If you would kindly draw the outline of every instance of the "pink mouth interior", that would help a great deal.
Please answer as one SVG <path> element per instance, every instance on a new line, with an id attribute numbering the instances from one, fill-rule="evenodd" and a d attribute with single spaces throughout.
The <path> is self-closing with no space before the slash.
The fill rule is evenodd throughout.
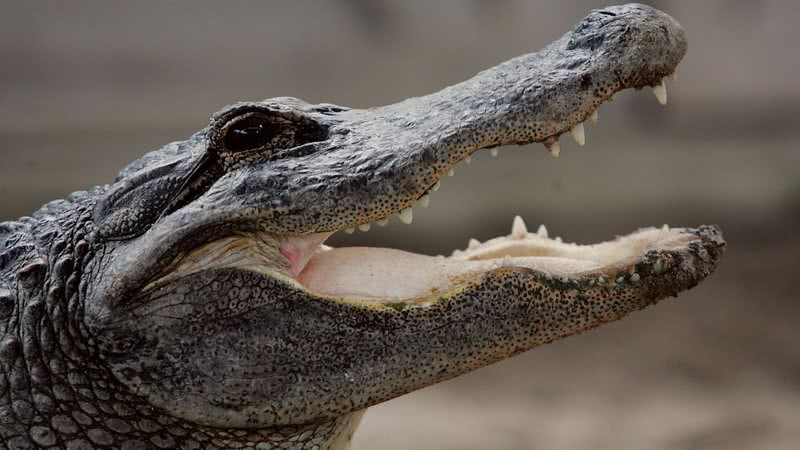
<path id="1" fill-rule="evenodd" d="M 419 298 L 443 293 L 469 280 L 476 280 L 480 274 L 502 267 L 528 268 L 560 278 L 576 278 L 588 273 L 612 275 L 621 268 L 631 267 L 650 249 L 672 249 L 683 247 L 693 237 L 679 229 L 656 229 L 650 228 L 607 242 L 591 245 L 565 243 L 532 233 L 521 236 L 507 236 L 496 238 L 464 251 L 457 251 L 450 257 L 424 255 L 388 248 L 348 247 L 335 249 L 321 244 L 329 234 L 288 239 L 281 243 L 281 252 L 289 262 L 291 275 L 309 291 L 335 297 L 348 297 L 388 301 Z"/>

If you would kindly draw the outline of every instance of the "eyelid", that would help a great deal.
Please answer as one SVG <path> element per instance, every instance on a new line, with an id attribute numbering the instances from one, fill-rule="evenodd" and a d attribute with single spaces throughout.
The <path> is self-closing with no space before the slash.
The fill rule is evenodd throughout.
<path id="1" fill-rule="evenodd" d="M 314 114 L 279 107 L 275 105 L 255 104 L 239 104 L 213 115 L 207 134 L 208 140 L 208 151 L 213 154 L 230 153 L 231 155 L 237 151 L 229 148 L 226 144 L 226 137 L 234 134 L 232 128 L 243 128 L 254 120 L 263 123 L 266 129 L 273 129 L 268 143 L 265 138 L 265 145 L 259 147 L 253 144 L 249 150 L 256 152 L 263 152 L 264 159 L 279 159 L 285 156 L 289 156 L 286 151 L 292 148 L 304 146 L 309 143 L 323 141 L 328 138 L 329 125 Z M 243 148 L 239 151 L 249 151 Z"/>

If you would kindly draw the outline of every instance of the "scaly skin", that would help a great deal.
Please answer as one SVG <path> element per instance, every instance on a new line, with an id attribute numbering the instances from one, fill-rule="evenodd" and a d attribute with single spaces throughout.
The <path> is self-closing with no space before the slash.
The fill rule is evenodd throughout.
<path id="1" fill-rule="evenodd" d="M 516 225 L 511 237 L 476 246 L 460 256 L 441 261 L 387 250 L 328 250 L 319 244 L 333 232 L 374 222 L 404 211 L 425 196 L 454 165 L 481 148 L 540 141 L 550 146 L 620 89 L 657 85 L 674 70 L 687 48 L 683 32 L 672 18 L 647 6 L 627 5 L 593 12 L 566 35 L 540 52 L 516 58 L 437 93 L 380 108 L 357 110 L 284 98 L 233 105 L 216 114 L 209 125 L 186 141 L 173 143 L 127 166 L 113 183 L 48 204 L 30 217 L 0 224 L 0 435 L 7 448 L 101 449 L 173 448 L 346 449 L 364 408 L 610 321 L 692 287 L 714 270 L 725 245 L 717 228 L 642 231 L 614 244 L 630 251 L 625 258 L 597 266 L 603 246 L 586 250 L 533 235 Z M 406 282 L 384 287 L 411 294 L 380 296 L 332 292 L 353 287 L 318 267 L 351 270 L 384 254 L 399 265 L 407 259 L 448 271 L 443 286 Z M 543 249 L 560 258 L 565 266 L 550 266 Z M 492 252 L 510 257 L 490 260 Z"/>

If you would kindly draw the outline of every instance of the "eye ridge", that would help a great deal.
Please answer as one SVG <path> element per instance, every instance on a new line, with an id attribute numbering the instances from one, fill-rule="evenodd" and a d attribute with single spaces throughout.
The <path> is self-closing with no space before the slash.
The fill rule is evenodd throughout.
<path id="1" fill-rule="evenodd" d="M 282 111 L 260 110 L 239 110 L 216 115 L 212 118 L 208 144 L 208 157 L 228 171 L 258 161 L 278 159 L 291 156 L 294 148 L 327 139 L 328 127 L 311 117 L 301 114 Z M 308 148 L 300 152 L 309 152 Z"/>

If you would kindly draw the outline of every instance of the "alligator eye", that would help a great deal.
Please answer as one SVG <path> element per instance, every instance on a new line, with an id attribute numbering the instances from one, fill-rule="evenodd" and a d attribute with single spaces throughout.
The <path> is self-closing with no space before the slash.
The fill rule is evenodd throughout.
<path id="1" fill-rule="evenodd" d="M 226 150 L 236 152 L 257 149 L 270 145 L 275 136 L 281 131 L 274 126 L 276 125 L 270 118 L 257 114 L 250 114 L 240 118 L 228 126 L 224 138 L 224 145 Z"/>

